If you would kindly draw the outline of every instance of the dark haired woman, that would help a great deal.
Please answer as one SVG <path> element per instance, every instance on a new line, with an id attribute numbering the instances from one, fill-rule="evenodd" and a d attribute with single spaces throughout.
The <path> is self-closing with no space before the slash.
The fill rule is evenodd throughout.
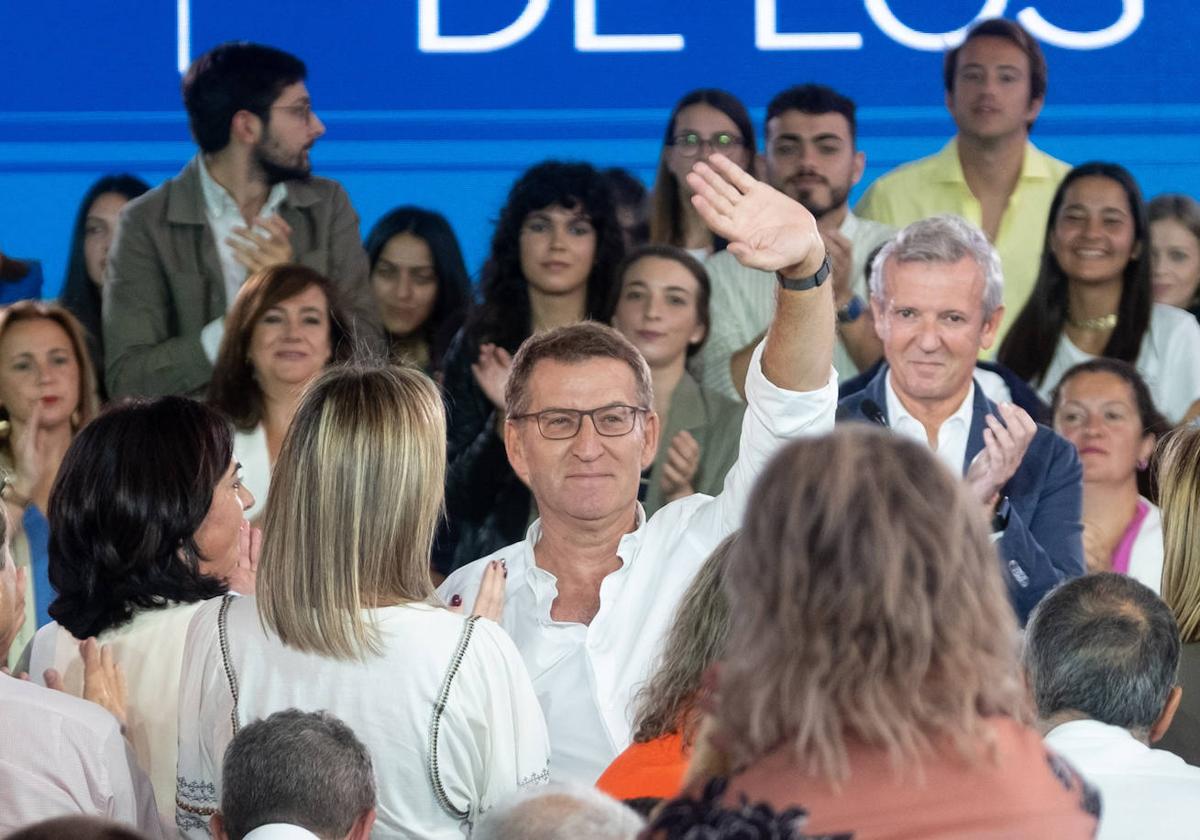
<path id="1" fill-rule="evenodd" d="M 1098 358 L 1067 370 L 1054 392 L 1052 410 L 1055 431 L 1075 445 L 1083 467 L 1083 541 L 1089 572 L 1112 571 L 1134 577 L 1155 591 L 1160 593 L 1163 563 L 1163 545 L 1161 521 L 1147 469 L 1157 440 L 1171 428 L 1154 406 L 1148 387 L 1131 364 L 1114 359 Z"/>
<path id="2" fill-rule="evenodd" d="M 133 175 L 117 174 L 102 177 L 91 186 L 82 198 L 73 227 L 66 274 L 60 294 L 60 303 L 79 321 L 86 331 L 88 350 L 94 368 L 102 381 L 104 374 L 104 357 L 101 324 L 101 293 L 109 250 L 114 237 L 120 212 L 128 202 L 148 191 L 149 185 Z"/>
<path id="3" fill-rule="evenodd" d="M 756 144 L 753 126 L 745 106 L 733 95 L 723 90 L 707 88 L 690 91 L 675 104 L 667 124 L 653 190 L 653 205 L 650 224 L 650 241 L 681 247 L 702 261 L 710 254 L 724 248 L 724 243 L 709 230 L 691 203 L 691 191 L 685 177 L 697 160 L 704 160 L 713 152 L 720 152 L 746 171 L 753 172 Z"/>
<path id="4" fill-rule="evenodd" d="M 370 263 L 370 282 L 387 335 L 390 357 L 396 361 L 414 364 L 433 376 L 440 372 L 442 360 L 450 340 L 461 326 L 470 297 L 470 280 L 457 238 L 447 219 L 434 211 L 412 206 L 394 208 L 378 220 L 369 233 L 364 246 Z"/>
<path id="5" fill-rule="evenodd" d="M 497 223 L 482 279 L 481 298 L 448 350 L 443 371 L 449 416 L 447 495 L 447 524 L 439 534 L 434 563 L 443 574 L 520 539 L 530 521 L 531 496 L 510 468 L 501 435 L 505 418 L 504 390 L 513 352 L 533 332 L 604 316 L 616 268 L 623 254 L 622 236 L 607 183 L 591 165 L 550 161 L 531 168 L 513 186 Z"/>
<path id="6" fill-rule="evenodd" d="M 255 499 L 241 486 L 228 423 L 213 409 L 178 396 L 153 401 L 126 403 L 106 411 L 80 431 L 67 452 L 50 499 L 50 580 L 59 595 L 49 608 L 54 621 L 39 630 L 33 642 L 29 673 L 40 676 L 48 667 L 58 670 L 69 693 L 82 694 L 83 666 L 77 641 L 93 636 L 113 650 L 113 660 L 125 670 L 128 685 L 127 733 L 140 763 L 150 776 L 161 815 L 173 817 L 177 745 L 177 699 L 183 647 L 190 618 L 201 601 L 225 593 L 230 586 L 241 592 L 253 592 L 253 568 L 257 561 L 257 537 L 243 517 Z"/>
<path id="7" fill-rule="evenodd" d="M 274 463 L 305 388 L 329 363 L 347 360 L 354 349 L 345 327 L 348 322 L 331 281 L 314 270 L 295 264 L 283 264 L 264 269 L 248 277 L 226 318 L 224 334 L 208 392 L 208 403 L 224 413 L 235 425 L 234 453 L 243 470 L 243 483 L 255 498 L 265 502 Z"/>
<path id="8" fill-rule="evenodd" d="M 1052 201 L 1037 282 L 1031 296 L 1013 324 L 999 350 L 998 359 L 1036 387 L 1046 402 L 1066 370 L 1099 355 L 1132 363 L 1149 387 L 1155 403 L 1173 424 L 1192 417 L 1200 408 L 1200 326 L 1190 314 L 1165 304 L 1154 303 L 1151 281 L 1149 227 L 1139 188 L 1129 172 L 1115 163 L 1093 162 L 1077 166 L 1062 181 Z"/>

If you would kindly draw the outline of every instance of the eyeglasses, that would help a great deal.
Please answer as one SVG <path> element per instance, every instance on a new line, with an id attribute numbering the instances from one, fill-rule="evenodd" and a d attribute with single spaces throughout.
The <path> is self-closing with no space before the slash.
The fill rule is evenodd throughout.
<path id="1" fill-rule="evenodd" d="M 650 411 L 645 408 L 622 404 L 615 404 L 588 410 L 562 409 L 556 408 L 511 417 L 514 421 L 536 418 L 540 433 L 544 438 L 552 440 L 563 440 L 575 437 L 580 430 L 583 417 L 590 417 L 598 435 L 609 437 L 619 437 L 632 432 L 637 414 Z"/>
<path id="2" fill-rule="evenodd" d="M 291 105 L 281 106 L 272 106 L 272 110 L 281 110 L 286 111 L 306 123 L 311 122 L 314 117 L 314 112 L 310 101 Z"/>
<path id="3" fill-rule="evenodd" d="M 714 151 L 723 152 L 735 148 L 741 148 L 744 144 L 744 140 L 737 135 L 726 132 L 718 132 L 706 138 L 695 132 L 687 132 L 676 135 L 670 139 L 670 143 L 683 157 L 694 157 L 698 155 L 702 146 L 706 144 Z"/>

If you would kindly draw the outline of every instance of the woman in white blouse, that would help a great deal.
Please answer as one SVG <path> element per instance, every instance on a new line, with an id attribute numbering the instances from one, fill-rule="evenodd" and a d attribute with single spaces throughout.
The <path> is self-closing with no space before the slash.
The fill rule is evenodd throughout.
<path id="1" fill-rule="evenodd" d="M 412 369 L 336 367 L 321 375 L 305 394 L 280 452 L 266 513 L 257 597 L 210 601 L 194 617 L 186 645 L 181 686 L 177 824 L 189 838 L 208 836 L 208 820 L 221 796 L 221 756 L 238 726 L 282 709 L 327 710 L 345 721 L 372 752 L 380 792 L 375 837 L 460 838 L 475 816 L 520 787 L 547 780 L 549 747 L 541 710 L 518 650 L 499 626 L 486 619 L 468 619 L 445 608 L 436 599 L 429 573 L 430 549 L 442 502 L 445 467 L 445 419 L 439 390 L 425 375 Z M 501 599 L 504 570 L 496 567 L 485 587 Z"/>
<path id="2" fill-rule="evenodd" d="M 1155 407 L 1146 384 L 1130 364 L 1118 360 L 1101 358 L 1077 365 L 1066 372 L 1053 394 L 1052 411 L 1055 431 L 1074 444 L 1083 466 L 1083 542 L 1089 572 L 1112 571 L 1132 576 L 1158 593 L 1161 589 L 1164 544 L 1159 508 L 1147 497 L 1153 494 L 1148 468 L 1157 440 L 1169 430 L 1169 425 Z"/>

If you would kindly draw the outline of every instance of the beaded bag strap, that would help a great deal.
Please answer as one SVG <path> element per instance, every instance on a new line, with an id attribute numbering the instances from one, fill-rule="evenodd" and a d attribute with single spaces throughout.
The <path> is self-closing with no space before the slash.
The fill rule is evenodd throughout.
<path id="1" fill-rule="evenodd" d="M 438 749 L 441 718 L 445 709 L 453 681 L 460 667 L 471 637 L 476 622 L 480 616 L 471 616 L 464 623 L 462 633 L 446 674 L 435 704 L 430 729 L 428 767 L 431 784 L 438 803 L 447 814 L 460 821 L 469 821 L 471 816 L 471 808 L 469 803 L 466 810 L 458 809 L 449 799 L 442 782 L 438 762 Z"/>
<path id="2" fill-rule="evenodd" d="M 235 737 L 239 731 L 238 713 L 239 695 L 237 676 L 232 664 L 228 637 L 227 616 L 228 611 L 235 596 L 226 594 L 219 609 L 218 620 L 219 642 L 223 663 L 224 670 L 233 702 L 231 713 L 232 732 Z"/>

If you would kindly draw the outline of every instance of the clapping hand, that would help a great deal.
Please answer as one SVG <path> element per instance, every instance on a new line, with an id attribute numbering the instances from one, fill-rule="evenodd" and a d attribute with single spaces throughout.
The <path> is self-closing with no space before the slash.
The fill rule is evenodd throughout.
<path id="1" fill-rule="evenodd" d="M 1003 422 L 990 413 L 985 417 L 986 427 L 983 432 L 984 447 L 972 461 L 968 469 L 965 479 L 974 497 L 989 510 L 995 506 L 1001 489 L 1016 472 L 1037 430 L 1037 426 L 1028 413 L 1011 403 L 1001 403 L 998 407 Z"/>
<path id="2" fill-rule="evenodd" d="M 505 410 L 505 391 L 512 367 L 512 356 L 507 350 L 494 344 L 486 343 L 481 345 L 477 362 L 470 366 L 479 387 L 495 407 L 502 412 Z"/>
<path id="3" fill-rule="evenodd" d="M 766 271 L 778 271 L 789 277 L 799 278 L 813 275 L 820 268 L 825 252 L 815 219 L 802 205 L 765 183 L 758 181 L 724 156 L 718 153 L 696 163 L 686 179 L 693 191 L 692 203 L 712 231 L 729 241 L 728 250 L 745 266 Z"/>
<path id="4" fill-rule="evenodd" d="M 293 258 L 293 251 L 290 240 L 292 230 L 286 221 L 276 214 L 265 218 L 255 217 L 252 227 L 238 226 L 231 229 L 232 235 L 225 240 L 232 250 L 235 259 L 252 273 L 274 265 L 289 263 Z"/>
<path id="5" fill-rule="evenodd" d="M 672 439 L 663 466 L 660 484 L 664 499 L 669 502 L 695 493 L 693 482 L 699 464 L 701 452 L 699 444 L 687 430 L 680 430 Z"/>

